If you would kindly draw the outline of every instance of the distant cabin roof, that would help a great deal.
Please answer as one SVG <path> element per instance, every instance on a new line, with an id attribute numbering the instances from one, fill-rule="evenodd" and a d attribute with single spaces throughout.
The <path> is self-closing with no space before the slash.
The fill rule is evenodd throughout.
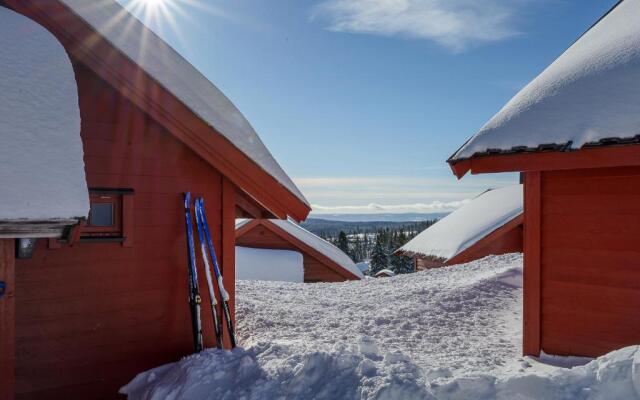
<path id="1" fill-rule="evenodd" d="M 59 0 L 64 4 L 114 46 L 138 65 L 205 122 L 216 130 L 306 205 L 310 204 L 273 157 L 244 116 L 220 90 L 179 54 L 152 31 L 115 1 L 111 0 L 90 1 L 82 0 Z"/>
<path id="2" fill-rule="evenodd" d="M 89 203 L 84 167 L 82 142 L 80 135 L 80 114 L 78 102 L 78 92 L 73 68 L 65 50 L 55 37 L 39 24 L 0 5 L 0 222 L 36 222 L 54 221 L 71 224 L 88 215 Z"/>
<path id="3" fill-rule="evenodd" d="M 584 34 L 559 57 L 514 97 L 448 160 L 452 164 L 476 156 L 520 152 L 548 150 L 573 150 L 588 146 L 640 142 L 640 0 L 623 0 Z"/>
<path id="4" fill-rule="evenodd" d="M 391 277 L 396 275 L 395 272 L 392 271 L 388 269 L 384 269 L 382 270 L 381 270 L 376 273 L 375 273 L 374 277 L 387 276 Z"/>
<path id="5" fill-rule="evenodd" d="M 492 232 L 516 218 L 523 213 L 523 186 L 519 184 L 488 191 L 475 198 L 470 202 L 440 220 L 422 232 L 398 250 L 407 255 L 419 255 L 441 259 L 446 261 L 456 256 Z"/>
<path id="6" fill-rule="evenodd" d="M 350 273 L 361 279 L 364 278 L 364 275 L 352 260 L 342 250 L 325 240 L 303 228 L 294 222 L 289 220 L 279 220 L 271 219 L 266 221 L 273 224 L 277 227 L 319 252 Z M 236 231 L 253 220 L 248 219 L 240 219 L 236 221 Z"/>

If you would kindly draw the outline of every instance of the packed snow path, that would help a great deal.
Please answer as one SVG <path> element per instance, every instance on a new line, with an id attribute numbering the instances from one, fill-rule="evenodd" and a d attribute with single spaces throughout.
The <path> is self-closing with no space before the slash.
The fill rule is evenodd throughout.
<path id="1" fill-rule="evenodd" d="M 490 257 L 473 263 L 394 277 L 342 283 L 290 284 L 259 281 L 239 281 L 237 287 L 237 306 L 238 334 L 245 348 L 267 343 L 283 345 L 295 353 L 331 352 L 333 345 L 356 345 L 380 357 L 385 353 L 400 353 L 423 370 L 438 375 L 446 376 L 477 372 L 499 373 L 521 354 L 521 255 L 507 255 L 499 257 Z M 387 373 L 383 366 L 379 373 Z"/>

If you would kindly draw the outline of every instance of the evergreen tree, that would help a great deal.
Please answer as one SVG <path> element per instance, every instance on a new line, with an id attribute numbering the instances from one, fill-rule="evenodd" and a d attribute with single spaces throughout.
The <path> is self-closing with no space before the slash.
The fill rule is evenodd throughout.
<path id="1" fill-rule="evenodd" d="M 381 234 L 377 235 L 375 244 L 372 251 L 370 265 L 370 271 L 371 275 L 375 275 L 378 272 L 384 269 L 388 268 L 388 259 L 387 254 L 381 240 Z"/>
<path id="2" fill-rule="evenodd" d="M 338 235 L 337 241 L 335 245 L 342 250 L 345 254 L 350 255 L 349 244 L 348 238 L 345 232 L 341 230 Z"/>

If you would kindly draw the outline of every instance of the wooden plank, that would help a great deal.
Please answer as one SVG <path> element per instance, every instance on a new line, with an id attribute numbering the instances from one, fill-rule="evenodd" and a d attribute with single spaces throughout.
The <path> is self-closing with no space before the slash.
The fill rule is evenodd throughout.
<path id="1" fill-rule="evenodd" d="M 6 287 L 4 295 L 0 300 L 0 400 L 8 400 L 13 399 L 15 386 L 15 357 L 16 353 L 15 342 L 15 267 L 14 254 L 15 248 L 13 239 L 0 239 L 0 281 L 4 282 Z"/>
<path id="2" fill-rule="evenodd" d="M 538 356 L 541 349 L 541 326 L 540 322 L 541 310 L 541 210 L 541 172 L 526 172 L 524 187 L 524 262 L 523 285 L 524 298 L 523 311 L 523 351 L 524 355 Z"/>
<path id="3" fill-rule="evenodd" d="M 616 349 L 635 344 L 640 340 L 640 327 L 638 321 L 622 316 L 613 315 L 606 313 L 576 313 L 572 310 L 553 310 L 553 313 L 544 314 L 545 333 L 543 337 L 543 347 L 546 351 L 562 355 L 578 355 L 594 357 L 607 353 Z M 616 333 L 627 333 L 622 335 Z"/>
<path id="4" fill-rule="evenodd" d="M 607 179 L 588 179 L 584 178 L 568 179 L 548 179 L 545 188 L 545 195 L 581 195 L 585 196 L 605 194 L 625 196 L 632 195 L 640 195 L 640 186 L 636 185 L 640 182 L 640 177 L 636 176 L 631 177 L 625 176 L 613 176 Z"/>
<path id="5" fill-rule="evenodd" d="M 567 249 L 582 249 L 587 250 L 589 249 L 614 251 L 630 251 L 637 250 L 640 239 L 640 232 L 626 235 L 615 232 L 601 232 L 596 234 L 572 229 L 567 229 L 567 233 L 557 230 L 545 230 L 542 239 L 542 248 Z"/>
<path id="6" fill-rule="evenodd" d="M 580 216 L 601 214 L 602 215 L 623 215 L 638 214 L 639 210 L 637 205 L 640 204 L 640 194 L 636 195 L 628 194 L 622 196 L 618 194 L 596 193 L 586 196 L 580 194 L 548 195 L 544 192 L 543 199 L 545 206 L 543 210 L 543 215 L 576 215 Z M 570 203 L 571 207 L 566 206 Z"/>

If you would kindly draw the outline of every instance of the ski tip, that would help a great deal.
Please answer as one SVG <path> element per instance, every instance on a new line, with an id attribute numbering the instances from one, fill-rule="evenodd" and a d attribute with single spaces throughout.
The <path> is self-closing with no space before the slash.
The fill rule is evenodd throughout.
<path id="1" fill-rule="evenodd" d="M 184 195 L 184 202 L 185 208 L 189 208 L 190 204 L 190 200 L 191 196 L 190 192 L 185 192 Z"/>

